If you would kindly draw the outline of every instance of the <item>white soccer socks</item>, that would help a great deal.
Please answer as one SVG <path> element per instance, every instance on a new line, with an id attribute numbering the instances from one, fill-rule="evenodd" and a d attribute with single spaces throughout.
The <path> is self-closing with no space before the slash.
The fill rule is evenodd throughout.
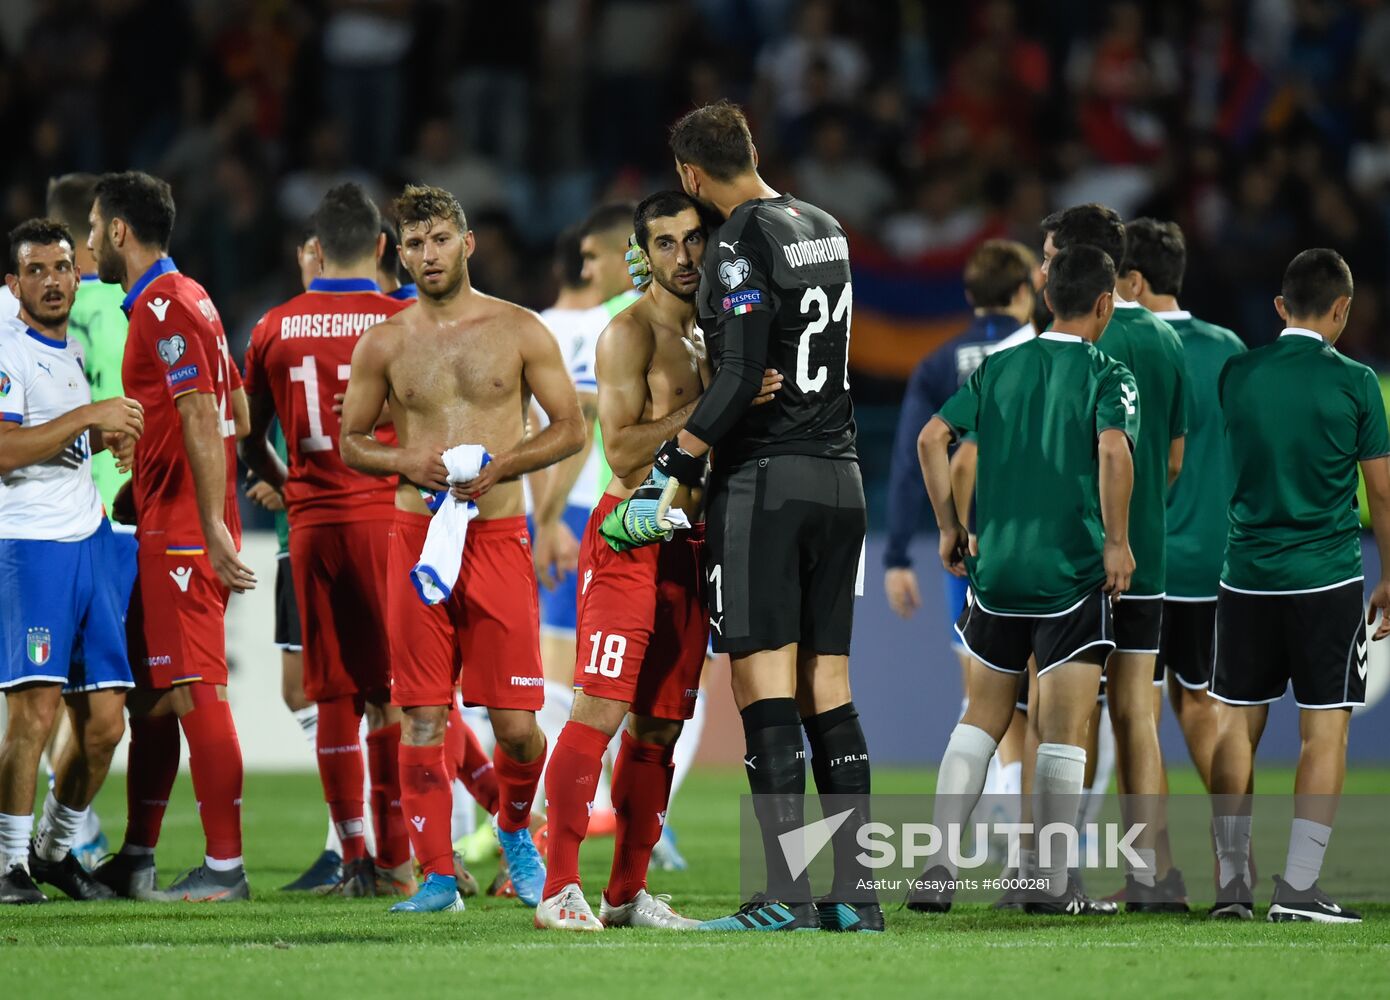
<path id="1" fill-rule="evenodd" d="M 1083 747 L 1054 743 L 1043 743 L 1038 747 L 1033 799 L 1033 817 L 1037 835 L 1037 864 L 1036 877 L 1047 880 L 1046 893 L 1059 897 L 1066 891 L 1068 882 L 1068 844 L 1077 844 L 1075 824 L 1085 774 L 1086 752 Z M 1070 830 L 1071 838 L 1059 835 Z"/>
<path id="2" fill-rule="evenodd" d="M 938 771 L 934 812 L 934 824 L 948 841 L 952 828 L 962 833 L 984 789 L 986 778 L 997 744 L 986 732 L 975 726 L 959 723 L 952 731 Z M 943 864 L 955 874 L 956 868 L 943 844 L 931 863 Z"/>

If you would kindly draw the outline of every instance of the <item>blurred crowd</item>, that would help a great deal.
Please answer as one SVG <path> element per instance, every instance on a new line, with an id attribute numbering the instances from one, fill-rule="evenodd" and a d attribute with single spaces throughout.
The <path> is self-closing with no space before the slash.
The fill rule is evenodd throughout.
<path id="1" fill-rule="evenodd" d="M 1350 262 L 1359 285 L 1345 349 L 1370 363 L 1390 364 L 1390 345 L 1381 334 L 1390 246 L 1390 0 L 973 0 L 510 0 L 5 0 L 1 22 L 0 125 L 11 144 L 0 166 L 0 213 L 7 224 L 39 211 L 46 178 L 60 172 L 141 166 L 171 180 L 180 206 L 173 255 L 212 292 L 240 341 L 262 308 L 296 290 L 289 248 L 319 195 L 340 178 L 361 179 L 385 198 L 407 178 L 443 185 L 460 195 L 479 238 L 473 278 L 482 289 L 537 307 L 551 300 L 548 251 L 553 235 L 603 197 L 636 195 L 675 181 L 665 144 L 665 128 L 684 108 L 726 95 L 748 106 L 769 181 L 837 214 L 856 239 L 909 268 L 956 260 L 978 239 L 1003 233 L 1037 244 L 1037 221 L 1054 205 L 1100 199 L 1129 217 L 1148 213 L 1181 221 L 1192 261 L 1184 305 L 1260 344 L 1276 332 L 1270 303 L 1286 260 L 1305 245 L 1334 245 Z"/>

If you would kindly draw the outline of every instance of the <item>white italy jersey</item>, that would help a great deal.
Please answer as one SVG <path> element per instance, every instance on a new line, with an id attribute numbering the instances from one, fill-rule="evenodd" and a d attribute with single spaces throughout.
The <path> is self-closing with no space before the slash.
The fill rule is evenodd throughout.
<path id="1" fill-rule="evenodd" d="M 597 385 L 595 373 L 597 341 L 610 320 L 610 313 L 603 305 L 587 309 L 547 309 L 539 315 L 556 337 L 576 388 L 580 392 L 597 393 Z M 595 506 L 606 485 L 600 481 L 602 461 L 596 447 L 590 453 L 568 498 L 568 504 L 590 510 Z"/>
<path id="2" fill-rule="evenodd" d="M 85 432 L 60 454 L 43 463 L 24 467 L 0 477 L 0 537 L 73 542 L 89 537 L 100 526 L 104 513 L 92 475 L 89 441 Z M 15 321 L 0 322 L 0 419 L 29 427 L 46 423 L 91 402 L 90 388 L 84 373 L 84 358 L 80 345 L 70 337 L 63 343 L 46 338 Z"/>

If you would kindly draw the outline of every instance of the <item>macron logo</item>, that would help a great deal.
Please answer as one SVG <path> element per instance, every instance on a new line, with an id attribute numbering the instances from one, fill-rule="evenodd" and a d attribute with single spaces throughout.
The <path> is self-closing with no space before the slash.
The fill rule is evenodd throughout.
<path id="1" fill-rule="evenodd" d="M 837 831 L 853 813 L 853 808 L 780 835 L 778 839 L 792 878 L 799 878 L 809 867 Z"/>
<path id="2" fill-rule="evenodd" d="M 417 831 L 421 833 L 426 822 L 426 817 L 418 816 L 419 815 L 410 817 L 410 821 Z"/>
<path id="3" fill-rule="evenodd" d="M 181 566 L 169 571 L 169 574 L 182 593 L 187 593 L 188 588 L 191 580 L 191 567 L 187 566 Z"/>
<path id="4" fill-rule="evenodd" d="M 159 322 L 164 322 L 168 310 L 171 303 L 169 299 L 158 297 L 151 300 L 147 305 L 154 314 Z"/>

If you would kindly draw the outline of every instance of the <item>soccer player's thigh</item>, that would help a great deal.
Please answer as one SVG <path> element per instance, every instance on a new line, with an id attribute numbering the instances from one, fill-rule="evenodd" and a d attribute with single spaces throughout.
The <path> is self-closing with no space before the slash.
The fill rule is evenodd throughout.
<path id="1" fill-rule="evenodd" d="M 75 618 L 78 553 L 75 544 L 40 540 L 0 539 L 0 577 L 4 582 L 4 606 L 0 616 L 0 688 L 12 688 L 27 682 L 65 683 L 68 679 L 77 622 Z"/>
<path id="2" fill-rule="evenodd" d="M 302 620 L 305 659 L 304 672 L 306 693 L 315 701 L 360 694 L 373 704 L 385 701 L 389 687 L 389 648 L 385 589 L 388 570 L 389 528 L 378 521 L 303 527 L 290 536 L 298 602 L 305 611 Z"/>
<path id="3" fill-rule="evenodd" d="M 225 613 L 230 593 L 214 572 L 206 555 L 201 549 L 166 546 L 158 534 L 143 537 L 138 558 L 139 568 L 126 628 L 132 671 L 137 687 L 158 691 L 194 681 L 218 686 L 227 684 L 227 665 L 225 649 Z"/>
<path id="4" fill-rule="evenodd" d="M 856 593 L 862 590 L 864 547 L 867 519 L 862 483 L 857 463 L 819 459 L 797 459 L 803 470 L 800 485 L 815 506 L 802 542 L 802 600 L 799 642 L 801 653 L 811 652 L 822 657 L 847 657 L 849 653 Z"/>
<path id="5" fill-rule="evenodd" d="M 278 557 L 275 584 L 275 601 L 274 644 L 284 652 L 300 652 L 303 644 L 298 602 L 294 583 L 292 558 L 287 551 Z"/>
<path id="6" fill-rule="evenodd" d="M 708 620 L 702 596 L 704 544 L 699 535 L 683 533 L 671 541 L 661 545 L 656 567 L 655 610 L 651 640 L 642 663 L 635 696 L 631 700 L 634 715 L 673 720 L 689 720 L 694 714 L 709 636 Z"/>
<path id="7" fill-rule="evenodd" d="M 1241 593 L 1223 588 L 1218 596 L 1216 618 L 1215 660 L 1210 694 L 1219 701 L 1238 706 L 1265 705 L 1281 699 L 1287 688 L 1291 677 L 1292 658 L 1296 651 L 1289 646 L 1289 632 L 1280 616 L 1296 612 L 1290 601 L 1292 595 L 1258 595 Z"/>
<path id="8" fill-rule="evenodd" d="M 1368 648 L 1361 581 L 1355 581 L 1339 587 L 1309 594 L 1289 595 L 1284 629 L 1291 651 L 1291 678 L 1295 701 L 1301 709 L 1354 708 L 1365 704 Z"/>
<path id="9" fill-rule="evenodd" d="M 84 546 L 79 578 L 86 580 L 87 598 L 80 631 L 81 656 L 74 658 L 66 693 L 129 688 L 134 684 L 128 656 L 125 626 L 129 597 L 128 574 L 117 561 L 127 549 L 104 521 L 97 533 L 80 545 Z"/>
<path id="10" fill-rule="evenodd" d="M 539 648 L 539 612 L 537 586 L 524 517 L 480 522 L 475 519 L 468 531 L 458 583 L 450 602 L 462 665 L 459 684 L 465 704 L 498 709 L 538 711 L 544 702 L 544 681 Z"/>
<path id="11" fill-rule="evenodd" d="M 646 667 L 657 610 L 657 567 L 661 552 L 669 543 L 651 545 L 616 553 L 591 532 L 586 535 L 580 563 L 581 590 L 578 598 L 577 643 L 573 677 L 575 689 L 589 696 L 629 704 L 635 701 L 640 677 Z"/>
<path id="12" fill-rule="evenodd" d="M 1064 613 L 1032 618 L 1032 640 L 1038 665 L 1039 723 L 1045 742 L 1084 740 L 1087 725 L 1094 711 L 1101 673 L 1116 645 L 1116 633 L 1109 597 L 1098 589 Z M 1067 663 L 1094 666 L 1094 671 L 1057 673 L 1052 673 Z M 1075 696 L 1079 689 L 1085 697 Z"/>
<path id="13" fill-rule="evenodd" d="M 402 708 L 450 705 L 454 699 L 454 686 L 459 670 L 459 653 L 455 626 L 456 608 L 462 602 L 457 586 L 449 601 L 433 605 L 425 605 L 411 582 L 411 571 L 418 559 L 427 534 L 429 516 L 398 512 L 388 534 L 388 556 L 386 584 L 388 652 L 391 663 L 390 680 L 392 704 Z"/>
<path id="14" fill-rule="evenodd" d="M 1032 619 L 1028 617 L 996 614 L 984 609 L 972 591 L 968 596 L 955 629 L 957 636 L 972 658 L 985 668 L 1010 678 L 1026 677 L 1029 657 L 1032 653 Z M 1026 687 L 1020 689 L 1026 705 L 1027 692 Z"/>
<path id="15" fill-rule="evenodd" d="M 806 504 L 789 505 L 783 484 L 786 455 L 750 461 L 730 471 L 718 473 L 710 486 L 706 528 L 706 597 L 714 650 L 735 655 L 780 649 L 799 640 L 801 632 L 801 541 Z"/>
<path id="16" fill-rule="evenodd" d="M 1164 604 L 1160 649 L 1155 672 L 1155 684 L 1161 683 L 1166 672 L 1171 672 L 1183 688 L 1194 691 L 1207 690 L 1211 681 L 1214 651 L 1216 619 L 1216 601 L 1169 601 Z"/>

